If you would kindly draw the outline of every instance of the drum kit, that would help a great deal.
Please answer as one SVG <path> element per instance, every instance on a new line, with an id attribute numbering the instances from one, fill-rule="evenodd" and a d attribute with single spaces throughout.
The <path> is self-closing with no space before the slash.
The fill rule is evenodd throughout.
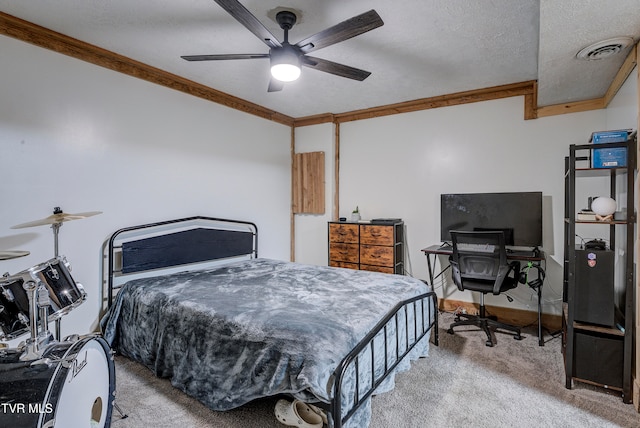
<path id="1" fill-rule="evenodd" d="M 44 225 L 50 225 L 54 233 L 54 258 L 13 275 L 5 274 L 0 279 L 0 427 L 34 427 L 41 428 L 110 427 L 113 407 L 119 412 L 122 418 L 126 417 L 114 402 L 115 388 L 115 366 L 110 347 L 99 334 L 71 335 L 59 340 L 59 320 L 86 300 L 86 293 L 82 285 L 74 280 L 70 272 L 71 268 L 65 257 L 58 254 L 58 233 L 63 222 L 85 218 L 101 213 L 93 212 L 74 214 L 66 214 L 56 206 L 51 216 L 40 220 L 13 226 L 14 229 Z M 28 255 L 29 251 L 0 251 L 0 260 L 7 260 Z M 30 337 L 13 349 L 2 342 L 15 339 L 29 332 Z M 49 322 L 56 322 L 57 334 L 55 338 L 49 330 Z"/>

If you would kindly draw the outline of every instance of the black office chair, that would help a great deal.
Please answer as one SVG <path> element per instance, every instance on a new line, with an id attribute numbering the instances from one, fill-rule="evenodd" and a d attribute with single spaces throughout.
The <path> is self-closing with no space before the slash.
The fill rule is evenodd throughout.
<path id="1" fill-rule="evenodd" d="M 455 322 L 450 325 L 448 333 L 454 334 L 453 328 L 462 325 L 474 325 L 481 328 L 487 335 L 486 346 L 494 346 L 490 328 L 506 330 L 515 333 L 514 338 L 521 341 L 520 328 L 499 322 L 495 318 L 487 316 L 484 303 L 485 294 L 490 293 L 497 295 L 517 286 L 520 267 L 518 262 L 507 262 L 504 233 L 500 231 L 451 231 L 453 253 L 450 259 L 453 280 L 460 291 L 468 290 L 481 292 L 481 300 L 478 315 L 457 314 Z"/>

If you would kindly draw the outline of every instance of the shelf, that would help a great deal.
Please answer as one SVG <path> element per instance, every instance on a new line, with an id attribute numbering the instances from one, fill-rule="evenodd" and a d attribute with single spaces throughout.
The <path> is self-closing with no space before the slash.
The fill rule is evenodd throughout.
<path id="1" fill-rule="evenodd" d="M 595 332 L 614 336 L 618 336 L 622 338 L 625 336 L 625 332 L 622 331 L 616 328 L 595 325 L 578 322 L 574 321 L 573 325 L 574 329 Z"/>
<path id="2" fill-rule="evenodd" d="M 593 168 L 589 167 L 581 168 L 575 168 L 576 173 L 580 172 L 585 173 L 592 173 L 595 175 L 610 175 L 611 171 L 618 172 L 616 171 L 622 172 L 626 172 L 628 168 L 625 166 L 619 166 L 621 167 L 601 168 Z"/>
<path id="3" fill-rule="evenodd" d="M 626 225 L 630 223 L 632 223 L 632 221 L 628 220 L 625 221 L 621 220 L 607 221 L 587 220 L 578 220 L 576 219 L 572 221 L 576 224 L 584 224 L 603 225 L 607 226 L 608 225 Z M 568 223 L 572 220 L 571 219 L 564 218 L 565 223 Z"/>
<path id="4" fill-rule="evenodd" d="M 625 225 L 629 223 L 628 221 L 616 220 L 612 221 L 582 220 L 575 220 L 576 225 L 577 224 L 583 224 L 604 225 Z"/>
<path id="5" fill-rule="evenodd" d="M 563 352 L 565 367 L 565 387 L 571 390 L 573 381 L 585 382 L 621 391 L 623 402 L 632 403 L 632 376 L 634 340 L 634 268 L 635 232 L 632 226 L 636 223 L 635 200 L 637 153 L 637 141 L 635 137 L 630 141 L 617 143 L 570 145 L 569 155 L 565 159 L 564 241 L 563 286 Z M 608 221 L 580 220 L 576 218 L 580 208 L 576 206 L 576 186 L 593 186 L 595 179 L 600 183 L 609 185 L 609 196 L 628 208 L 625 219 Z M 626 147 L 626 165 L 609 168 L 590 168 L 593 150 L 616 147 Z M 576 225 L 591 225 L 610 226 L 605 228 L 594 228 L 594 239 L 605 239 L 612 251 L 598 250 L 585 250 L 582 246 L 576 247 Z M 625 234 L 624 239 L 615 239 L 619 234 Z M 624 188 L 618 188 L 622 182 L 626 183 Z M 617 229 L 617 225 L 630 227 Z"/>

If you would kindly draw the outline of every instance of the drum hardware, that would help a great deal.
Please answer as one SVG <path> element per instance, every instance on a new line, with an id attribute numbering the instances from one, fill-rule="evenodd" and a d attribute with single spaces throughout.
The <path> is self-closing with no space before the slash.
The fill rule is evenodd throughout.
<path id="1" fill-rule="evenodd" d="M 120 419 L 125 419 L 129 416 L 128 415 L 124 413 L 120 407 L 115 401 L 115 398 L 113 402 L 112 401 L 113 407 L 120 415 Z M 114 392 L 114 397 L 115 395 L 115 390 Z"/>
<path id="2" fill-rule="evenodd" d="M 30 307 L 29 314 L 30 337 L 26 342 L 25 350 L 20 357 L 21 361 L 39 360 L 42 355 L 44 346 L 48 344 L 52 341 L 52 336 L 48 329 L 48 310 L 50 303 L 47 290 L 42 283 L 37 284 L 32 280 L 28 280 L 22 285 L 27 293 L 29 300 Z M 38 318 L 42 321 L 43 325 L 39 330 Z"/>
<path id="3" fill-rule="evenodd" d="M 72 334 L 67 336 L 61 341 L 65 342 L 69 342 L 76 341 L 80 339 L 80 335 L 76 334 Z"/>
<path id="4" fill-rule="evenodd" d="M 102 213 L 101 211 L 96 211 L 73 214 L 64 213 L 60 207 L 54 207 L 52 215 L 42 219 L 16 225 L 11 227 L 11 229 L 15 229 L 39 226 L 44 225 L 51 225 L 54 237 L 54 257 L 58 257 L 59 253 L 58 249 L 59 235 L 59 230 L 63 223 L 69 221 L 87 218 Z M 59 339 L 61 335 L 60 326 L 60 319 L 55 319 L 55 338 Z"/>
<path id="5" fill-rule="evenodd" d="M 37 301 L 37 305 L 39 312 L 39 316 L 42 321 L 42 331 L 49 333 L 48 320 L 48 313 L 51 302 L 49 296 L 48 292 L 43 283 L 39 283 L 36 292 Z"/>
<path id="6" fill-rule="evenodd" d="M 50 265 L 48 266 L 52 269 L 46 273 L 48 275 L 50 279 L 57 280 L 59 280 L 60 277 L 57 270 Z"/>
<path id="7" fill-rule="evenodd" d="M 11 302 L 15 301 L 15 297 L 10 289 L 7 288 L 2 290 L 2 293 L 7 300 Z"/>

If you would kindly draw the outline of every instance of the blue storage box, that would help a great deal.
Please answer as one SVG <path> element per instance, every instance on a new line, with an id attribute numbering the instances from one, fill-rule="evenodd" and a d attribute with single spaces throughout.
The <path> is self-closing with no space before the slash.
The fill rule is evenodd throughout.
<path id="1" fill-rule="evenodd" d="M 603 131 L 593 132 L 589 141 L 595 144 L 602 143 L 627 142 L 629 136 L 633 130 L 629 129 L 622 129 L 624 130 L 619 130 Z"/>
<path id="2" fill-rule="evenodd" d="M 593 156 L 592 158 L 593 168 L 607 168 L 622 167 L 627 165 L 627 149 L 619 147 L 617 148 L 606 148 L 593 150 Z"/>
<path id="3" fill-rule="evenodd" d="M 592 168 L 611 168 L 627 166 L 627 149 L 623 147 L 594 149 L 592 159 Z M 590 139 L 590 143 L 597 144 L 623 142 L 628 141 L 629 137 L 633 133 L 633 129 L 624 129 L 622 130 L 617 130 L 593 132 Z"/>

